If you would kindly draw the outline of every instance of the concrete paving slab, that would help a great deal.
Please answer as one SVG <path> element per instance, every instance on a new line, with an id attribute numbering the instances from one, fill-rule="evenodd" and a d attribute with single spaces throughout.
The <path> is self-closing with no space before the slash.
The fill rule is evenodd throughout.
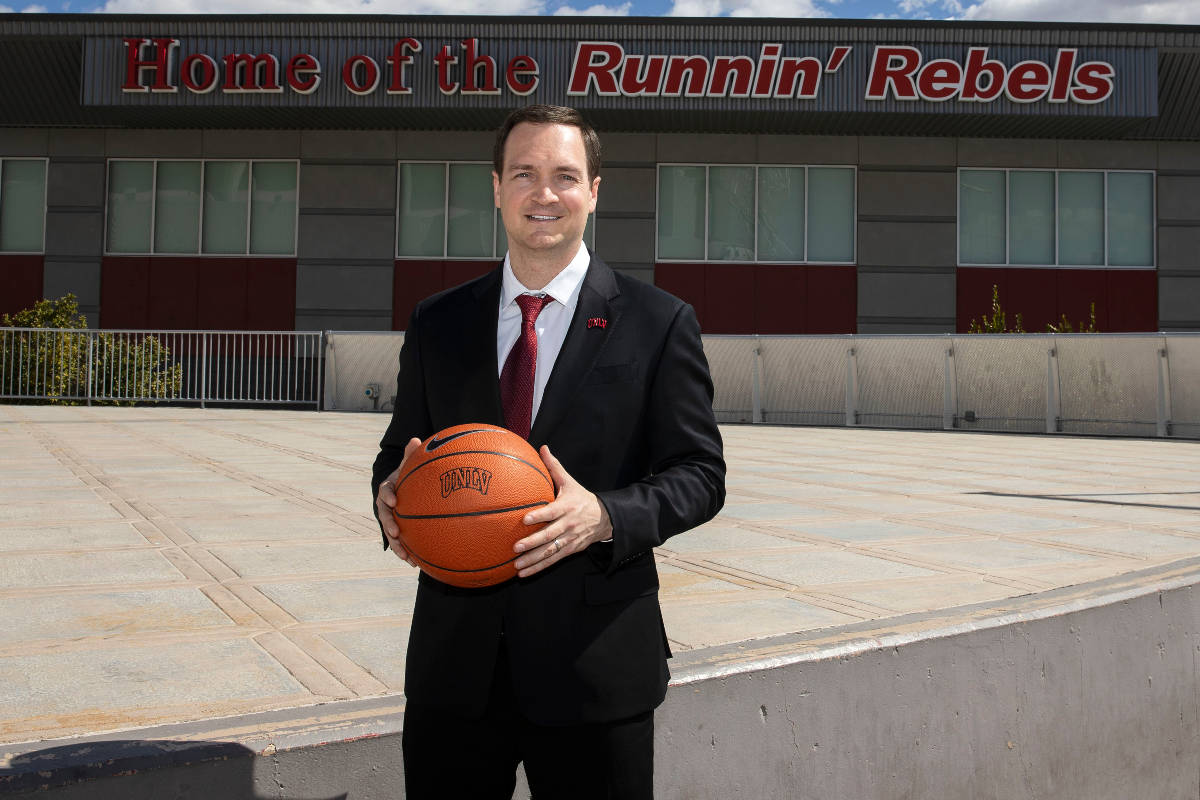
<path id="1" fill-rule="evenodd" d="M 319 622 L 335 620 L 350 620 L 398 615 L 411 609 L 416 595 L 417 573 L 413 571 L 406 574 L 384 577 L 338 580 L 294 581 L 256 584 L 256 588 L 300 622 Z"/>
<path id="2" fill-rule="evenodd" d="M 61 502 L 57 500 L 50 502 L 13 501 L 0 504 L 0 524 L 9 523 L 24 523 L 49 520 L 74 521 L 122 519 L 122 515 L 108 503 L 100 499 L 91 491 L 74 492 L 69 502 Z"/>
<path id="3" fill-rule="evenodd" d="M 0 639 L 0 743 L 60 736 L 400 693 L 415 574 L 380 547 L 365 488 L 386 415 L 223 409 L 0 406 L 0 506 L 25 509 L 0 520 L 0 604 L 12 622 Z M 714 522 L 671 539 L 658 555 L 665 620 L 675 651 L 702 662 L 708 649 L 810 630 L 833 642 L 844 626 L 916 611 L 936 613 L 969 603 L 1005 603 L 1018 595 L 1098 580 L 1200 554 L 1200 500 L 1190 477 L 1200 473 L 1200 448 L 1181 442 L 904 431 L 743 426 L 724 426 L 731 501 Z M 61 509 L 64 490 L 104 511 L 103 517 L 67 520 Z"/>

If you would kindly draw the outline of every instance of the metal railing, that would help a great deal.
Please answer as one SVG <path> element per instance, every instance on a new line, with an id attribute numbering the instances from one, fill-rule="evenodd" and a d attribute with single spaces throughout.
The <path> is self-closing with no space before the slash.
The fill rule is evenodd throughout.
<path id="1" fill-rule="evenodd" d="M 324 334 L 310 331 L 175 331 L 0 328 L 0 398 L 84 402 L 156 402 L 193 403 L 309 405 L 320 408 L 324 376 Z"/>

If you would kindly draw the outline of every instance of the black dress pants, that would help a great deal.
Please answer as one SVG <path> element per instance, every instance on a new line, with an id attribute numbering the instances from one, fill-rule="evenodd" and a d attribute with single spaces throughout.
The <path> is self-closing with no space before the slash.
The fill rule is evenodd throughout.
<path id="1" fill-rule="evenodd" d="M 410 702 L 406 706 L 402 739 L 407 800 L 510 800 L 514 791 L 516 766 L 523 762 L 533 800 L 653 800 L 653 710 L 615 722 L 560 726 L 541 726 L 528 721 L 516 708 L 506 654 L 500 651 L 487 710 L 481 719 L 461 719 L 437 709 Z"/>

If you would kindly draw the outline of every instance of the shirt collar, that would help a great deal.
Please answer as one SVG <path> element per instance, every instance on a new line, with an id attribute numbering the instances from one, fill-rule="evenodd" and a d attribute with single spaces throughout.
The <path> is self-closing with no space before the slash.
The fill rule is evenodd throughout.
<path id="1" fill-rule="evenodd" d="M 562 270 L 540 291 L 528 289 L 515 276 L 507 252 L 503 264 L 500 308 L 504 309 L 514 303 L 517 296 L 525 293 L 549 295 L 552 299 L 568 307 L 573 298 L 577 296 L 590 263 L 590 254 L 582 241 L 576 254 L 566 267 Z"/>

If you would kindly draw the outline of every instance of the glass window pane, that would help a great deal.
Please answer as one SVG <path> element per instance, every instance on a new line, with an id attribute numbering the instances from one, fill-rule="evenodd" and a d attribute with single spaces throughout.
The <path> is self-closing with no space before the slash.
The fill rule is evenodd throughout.
<path id="1" fill-rule="evenodd" d="M 289 255 L 294 252 L 297 209 L 297 165 L 293 162 L 255 162 L 252 166 L 252 181 L 250 229 L 250 252 L 254 254 L 270 254 Z"/>
<path id="2" fill-rule="evenodd" d="M 1005 172 L 1001 170 L 961 170 L 959 193 L 959 263 L 972 264 L 997 264 L 1005 262 Z"/>
<path id="3" fill-rule="evenodd" d="M 805 211 L 804 204 L 804 167 L 759 167 L 758 172 L 758 247 L 757 260 L 762 261 L 804 261 L 804 248 Z"/>
<path id="4" fill-rule="evenodd" d="M 201 210 L 201 162 L 195 161 L 182 162 L 160 161 L 158 165 L 155 201 L 154 251 L 158 253 L 198 253 Z"/>
<path id="5" fill-rule="evenodd" d="M 1104 265 L 1103 173 L 1098 172 L 1062 172 L 1058 174 L 1059 240 L 1059 265 Z"/>
<path id="6" fill-rule="evenodd" d="M 210 161 L 205 164 L 203 228 L 203 252 L 215 254 L 244 254 L 247 250 L 247 204 L 249 189 L 249 162 Z"/>
<path id="7" fill-rule="evenodd" d="M 399 201 L 397 231 L 397 251 L 399 256 L 421 257 L 444 257 L 445 215 L 446 188 L 445 183 L 445 164 L 401 164 L 399 168 Z"/>
<path id="8" fill-rule="evenodd" d="M 688 259 L 703 260 L 705 256 L 704 232 L 705 228 L 705 168 L 701 166 L 663 166 L 659 171 L 658 203 L 658 257 L 664 259 Z"/>
<path id="9" fill-rule="evenodd" d="M 43 248 L 43 231 L 45 211 L 45 162 L 41 160 L 5 160 L 0 165 L 0 239 L 0 250 L 12 252 L 41 252 Z"/>
<path id="10" fill-rule="evenodd" d="M 491 258 L 493 245 L 494 197 L 491 173 L 492 167 L 488 164 L 451 164 L 450 168 L 449 185 L 447 256 Z"/>
<path id="11" fill-rule="evenodd" d="M 754 261 L 754 249 L 755 190 L 754 181 L 754 169 L 750 167 L 709 167 L 709 215 L 708 260 Z"/>
<path id="12" fill-rule="evenodd" d="M 1149 173 L 1130 173 L 1114 172 L 1107 175 L 1108 218 L 1108 256 L 1110 266 L 1152 266 L 1154 258 L 1153 237 L 1154 226 L 1153 205 L 1153 175 Z"/>
<path id="13" fill-rule="evenodd" d="M 813 167 L 808 169 L 808 237 L 807 260 L 811 262 L 833 262 L 852 263 L 855 257 L 854 227 L 856 212 L 855 171 L 851 168 L 839 168 Z"/>
<path id="14" fill-rule="evenodd" d="M 1014 171 L 1009 174 L 1009 263 L 1017 264 L 1053 265 L 1055 261 L 1054 220 L 1054 174 L 1050 171 Z"/>
<path id="15" fill-rule="evenodd" d="M 149 253 L 151 241 L 152 193 L 154 163 L 149 161 L 114 161 L 109 163 L 107 238 L 107 251 L 115 253 Z"/>

